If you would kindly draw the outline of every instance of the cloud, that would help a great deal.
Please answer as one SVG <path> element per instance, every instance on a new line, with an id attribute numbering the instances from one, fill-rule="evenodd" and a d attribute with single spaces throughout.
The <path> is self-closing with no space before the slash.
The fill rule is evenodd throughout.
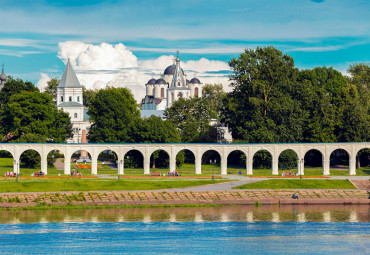
<path id="1" fill-rule="evenodd" d="M 48 84 L 46 83 L 52 79 L 46 74 L 44 73 L 39 74 L 41 75 L 41 79 L 37 82 L 36 87 L 39 88 L 39 89 L 42 93 L 47 86 Z"/>
<path id="2" fill-rule="evenodd" d="M 108 86 L 117 87 L 125 87 L 131 90 L 136 100 L 140 102 L 145 95 L 145 84 L 151 77 L 159 78 L 167 66 L 173 64 L 175 57 L 174 55 L 163 55 L 155 59 L 139 60 L 126 46 L 121 43 L 115 44 L 102 43 L 98 45 L 89 44 L 77 41 L 67 41 L 58 44 L 59 48 L 58 56 L 65 64 L 69 58 L 75 70 L 81 84 L 90 89 L 101 89 Z M 228 79 L 226 75 L 218 72 L 226 71 L 230 70 L 227 63 L 222 61 L 209 60 L 205 58 L 197 60 L 192 60 L 181 62 L 182 67 L 190 80 L 195 75 L 200 78 L 203 83 L 219 83 L 224 84 L 226 90 L 228 90 Z M 45 86 L 48 76 L 42 72 L 40 81 L 37 83 L 40 88 Z"/>

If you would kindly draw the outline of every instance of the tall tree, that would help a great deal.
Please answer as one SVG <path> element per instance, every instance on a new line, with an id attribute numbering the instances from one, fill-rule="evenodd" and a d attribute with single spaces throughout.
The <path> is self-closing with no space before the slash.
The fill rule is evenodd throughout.
<path id="1" fill-rule="evenodd" d="M 36 142 L 39 142 L 41 136 L 46 140 L 43 142 L 51 142 L 62 143 L 72 136 L 72 125 L 68 114 L 57 110 L 51 96 L 45 93 L 41 93 L 37 91 L 32 92 L 24 91 L 10 97 L 8 103 L 0 109 L 0 123 L 5 135 L 3 140 L 7 142 L 14 141 L 21 141 L 22 136 L 28 134 L 32 134 L 38 137 Z"/>
<path id="2" fill-rule="evenodd" d="M 46 88 L 45 87 L 45 92 L 52 96 L 54 101 L 56 101 L 57 91 L 57 87 L 59 84 L 60 80 L 55 78 L 53 78 L 46 83 L 48 84 Z"/>
<path id="3" fill-rule="evenodd" d="M 125 88 L 115 88 L 109 87 L 98 92 L 91 102 L 88 113 L 92 124 L 88 136 L 89 143 L 120 143 L 129 142 L 131 139 L 129 132 L 133 125 L 140 117 L 140 113 L 135 100 L 131 92 Z"/>
<path id="4" fill-rule="evenodd" d="M 90 105 L 90 104 L 98 92 L 98 90 L 88 89 L 84 86 L 83 87 L 83 104 L 87 107 L 91 106 Z"/>
<path id="5" fill-rule="evenodd" d="M 185 99 L 181 98 L 173 103 L 171 107 L 166 109 L 164 115 L 168 121 L 174 125 L 179 129 L 181 137 L 181 142 L 191 142 L 197 139 L 200 133 L 201 132 L 206 130 L 209 128 L 209 124 L 211 117 L 211 108 L 208 100 L 204 98 L 199 98 L 195 97 L 197 98 Z"/>
<path id="6" fill-rule="evenodd" d="M 31 82 L 24 82 L 23 80 L 19 79 L 15 79 L 11 77 L 8 77 L 7 81 L 4 86 L 2 90 L 0 92 L 0 106 L 5 105 L 9 100 L 12 95 L 17 94 L 23 91 L 38 91 L 38 88 Z"/>
<path id="7" fill-rule="evenodd" d="M 210 105 L 211 109 L 211 118 L 217 118 L 219 117 L 219 113 L 222 107 L 222 103 L 224 98 L 225 98 L 226 94 L 223 90 L 223 88 L 222 84 L 206 84 L 203 88 L 203 97 L 207 99 Z"/>
<path id="8" fill-rule="evenodd" d="M 259 47 L 255 50 L 246 50 L 240 55 L 238 59 L 232 59 L 229 64 L 234 73 L 230 76 L 234 90 L 226 96 L 222 110 L 221 120 L 231 128 L 234 139 L 250 142 L 294 142 L 302 139 L 302 124 L 305 113 L 301 109 L 300 102 L 294 99 L 293 95 L 295 90 L 295 82 L 297 75 L 297 70 L 294 66 L 293 58 L 272 47 L 259 48 Z"/>

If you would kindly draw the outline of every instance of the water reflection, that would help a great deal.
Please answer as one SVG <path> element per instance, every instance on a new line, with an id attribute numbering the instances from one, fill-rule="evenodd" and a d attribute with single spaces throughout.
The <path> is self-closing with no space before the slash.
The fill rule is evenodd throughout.
<path id="1" fill-rule="evenodd" d="M 95 223 L 102 222 L 130 222 L 134 221 L 147 223 L 154 222 L 201 222 L 205 221 L 228 222 L 257 222 L 261 221 L 276 222 L 287 222 L 291 221 L 304 222 L 369 222 L 370 219 L 369 206 L 360 206 L 332 205 L 328 206 L 318 205 L 300 205 L 298 206 L 263 206 L 259 207 L 249 206 L 206 207 L 204 208 L 141 208 L 109 209 L 74 209 L 52 210 L 30 210 L 24 211 L 20 210 L 0 211 L 0 224 L 42 223 L 70 223 L 91 222 Z"/>

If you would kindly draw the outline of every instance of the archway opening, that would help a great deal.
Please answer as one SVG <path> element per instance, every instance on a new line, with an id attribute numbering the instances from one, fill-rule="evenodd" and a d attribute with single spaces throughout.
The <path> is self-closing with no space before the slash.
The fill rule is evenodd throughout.
<path id="1" fill-rule="evenodd" d="M 260 150 L 256 152 L 253 157 L 253 175 L 259 175 L 263 176 L 267 175 L 271 175 L 272 169 L 272 157 L 270 153 L 266 150 Z"/>
<path id="2" fill-rule="evenodd" d="M 20 157 L 19 173 L 23 176 L 28 176 L 35 175 L 35 173 L 39 173 L 41 170 L 41 158 L 40 154 L 37 151 L 30 149 L 23 152 Z"/>
<path id="3" fill-rule="evenodd" d="M 141 152 L 137 150 L 129 150 L 124 156 L 124 175 L 143 175 L 143 156 Z"/>
<path id="4" fill-rule="evenodd" d="M 304 171 L 305 175 L 312 176 L 321 176 L 323 173 L 323 158 L 322 153 L 318 150 L 314 149 L 310 149 L 312 150 L 307 151 L 304 157 Z"/>
<path id="5" fill-rule="evenodd" d="M 151 154 L 150 161 L 150 172 L 160 172 L 162 176 L 164 172 L 166 175 L 169 171 L 169 156 L 167 152 L 163 150 L 156 150 Z"/>
<path id="6" fill-rule="evenodd" d="M 246 174 L 246 157 L 245 153 L 239 150 L 235 150 L 230 153 L 229 154 L 227 158 L 227 173 L 230 174 L 238 175 L 239 173 L 244 174 Z"/>
<path id="7" fill-rule="evenodd" d="M 116 153 L 114 151 L 110 150 L 104 150 L 106 151 L 102 151 L 98 156 L 98 174 L 115 175 L 117 175 L 118 171 L 117 166 L 117 162 L 118 158 Z"/>
<path id="8" fill-rule="evenodd" d="M 209 150 L 202 154 L 202 174 L 205 175 L 209 176 L 221 174 L 221 165 L 220 167 L 221 159 L 220 155 L 217 151 L 213 150 Z"/>
<path id="9" fill-rule="evenodd" d="M 81 174 L 83 176 L 87 176 L 92 174 L 91 171 L 92 171 L 91 166 L 92 168 L 91 155 L 85 150 L 78 150 L 73 153 L 71 157 L 71 165 L 70 172 L 71 170 L 71 175 L 77 175 Z"/>
<path id="10" fill-rule="evenodd" d="M 362 149 L 357 153 L 356 158 L 356 175 L 370 175 L 370 149 L 368 148 L 364 148 L 366 149 Z"/>
<path id="11" fill-rule="evenodd" d="M 296 152 L 290 149 L 287 149 L 280 153 L 279 158 L 278 167 L 279 171 L 279 175 L 280 175 L 284 172 L 285 173 L 294 173 L 294 174 L 298 172 L 297 165 L 298 156 L 297 156 Z"/>
<path id="12" fill-rule="evenodd" d="M 64 174 L 64 153 L 58 150 L 53 150 L 49 152 L 47 156 L 47 161 L 48 175 L 55 176 L 60 176 Z"/>
<path id="13" fill-rule="evenodd" d="M 337 149 L 333 151 L 330 156 L 330 175 L 348 175 L 349 173 L 349 154 L 343 149 Z"/>
<path id="14" fill-rule="evenodd" d="M 0 175 L 1 177 L 6 176 L 10 176 L 14 172 L 13 167 L 13 163 L 14 159 L 11 153 L 7 151 L 3 150 L 0 150 Z"/>
<path id="15" fill-rule="evenodd" d="M 176 168 L 179 174 L 183 176 L 189 175 L 194 176 L 195 174 L 195 157 L 192 151 L 185 149 L 180 151 L 179 151 L 176 156 Z"/>

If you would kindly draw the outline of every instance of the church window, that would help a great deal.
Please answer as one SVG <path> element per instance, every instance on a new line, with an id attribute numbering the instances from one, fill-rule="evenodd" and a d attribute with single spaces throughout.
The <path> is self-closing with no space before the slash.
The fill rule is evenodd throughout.
<path id="1" fill-rule="evenodd" d="M 198 92 L 199 94 L 197 86 L 195 89 L 195 97 L 198 97 Z"/>
<path id="2" fill-rule="evenodd" d="M 78 95 L 77 100 L 77 102 L 80 102 L 80 97 Z"/>
<path id="3" fill-rule="evenodd" d="M 183 96 L 183 95 L 180 91 L 178 94 L 178 98 L 182 98 Z"/>
<path id="4" fill-rule="evenodd" d="M 74 113 L 74 118 L 77 118 L 78 114 L 77 116 L 77 113 Z"/>
<path id="5" fill-rule="evenodd" d="M 164 88 L 161 88 L 161 98 L 164 98 Z"/>
<path id="6" fill-rule="evenodd" d="M 61 102 L 63 102 L 63 96 L 61 96 Z"/>
<path id="7" fill-rule="evenodd" d="M 69 99 L 70 103 L 72 100 L 72 96 L 70 96 Z"/>

